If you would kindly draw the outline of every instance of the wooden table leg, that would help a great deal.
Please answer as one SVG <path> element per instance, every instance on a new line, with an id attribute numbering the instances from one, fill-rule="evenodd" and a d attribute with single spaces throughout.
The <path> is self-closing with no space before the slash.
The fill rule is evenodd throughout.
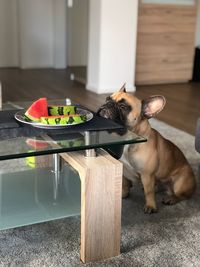
<path id="1" fill-rule="evenodd" d="M 79 173 L 81 181 L 81 259 L 84 263 L 101 260 L 116 256 L 120 254 L 121 217 L 122 171 L 122 164 L 113 158 L 106 152 L 102 150 L 96 158 L 86 158 L 82 152 L 72 152 L 60 154 L 64 160 L 68 162 L 72 167 L 76 169 Z"/>

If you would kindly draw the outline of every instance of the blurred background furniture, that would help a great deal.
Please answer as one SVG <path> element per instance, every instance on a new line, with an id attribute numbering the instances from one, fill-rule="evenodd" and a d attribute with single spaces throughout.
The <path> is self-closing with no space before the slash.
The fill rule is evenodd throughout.
<path id="1" fill-rule="evenodd" d="M 2 90 L 1 81 L 0 84 L 0 111 L 2 108 Z"/>
<path id="2" fill-rule="evenodd" d="M 197 122 L 196 132 L 195 141 L 195 145 L 196 151 L 200 153 L 200 117 Z"/>
<path id="3" fill-rule="evenodd" d="M 195 147 L 196 151 L 200 153 L 200 117 L 197 121 L 196 131 L 195 140 Z M 198 176 L 200 179 L 200 165 L 199 163 L 198 172 Z"/>
<path id="4" fill-rule="evenodd" d="M 195 82 L 200 82 L 200 47 L 198 47 L 200 46 L 196 47 L 195 52 L 194 62 L 193 71 L 193 76 L 192 81 Z"/>

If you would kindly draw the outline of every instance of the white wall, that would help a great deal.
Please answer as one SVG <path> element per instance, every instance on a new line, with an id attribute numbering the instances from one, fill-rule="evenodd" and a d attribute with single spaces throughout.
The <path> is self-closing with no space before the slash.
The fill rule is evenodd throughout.
<path id="1" fill-rule="evenodd" d="M 100 29 L 101 25 L 101 1 L 99 0 L 90 0 L 89 5 L 89 22 L 88 43 L 88 55 L 87 76 L 87 86 L 86 84 L 87 89 L 92 91 L 97 92 L 99 91 L 100 81 L 100 68 L 101 66 L 100 57 L 101 43 L 100 45 L 101 39 Z"/>
<path id="2" fill-rule="evenodd" d="M 54 58 L 53 60 L 54 64 L 53 64 L 55 68 L 66 68 L 67 64 L 67 15 L 67 5 L 66 0 L 54 0 L 53 3 L 53 12 L 54 10 L 53 16 L 54 26 L 53 30 L 54 34 Z"/>
<path id="3" fill-rule="evenodd" d="M 17 3 L 16 1 L 0 0 L 0 67 L 3 67 L 18 66 L 18 32 L 17 13 Z"/>
<path id="4" fill-rule="evenodd" d="M 197 18 L 196 31 L 195 46 L 200 46 L 200 0 L 197 0 Z"/>
<path id="5" fill-rule="evenodd" d="M 86 18 L 88 15 L 88 0 L 74 0 L 74 6 L 78 5 L 79 10 L 76 18 L 72 25 L 75 30 L 71 39 L 73 43 L 70 48 L 74 50 L 68 62 L 72 65 L 88 65 L 88 74 L 87 89 L 100 93 L 112 92 L 120 88 L 125 81 L 128 89 L 134 90 L 134 84 L 136 48 L 136 44 L 138 0 L 89 0 L 89 25 L 89 32 L 87 35 L 88 26 Z M 67 0 L 0 0 L 0 31 L 3 32 L 0 43 L 0 47 L 4 47 L 2 54 L 0 50 L 0 65 L 7 52 L 6 60 L 9 60 L 9 55 L 12 59 L 12 66 L 18 65 L 17 51 L 20 58 L 19 65 L 24 68 L 53 67 L 65 67 L 66 63 L 66 47 L 65 43 L 66 37 L 66 25 L 62 24 L 66 21 L 65 5 Z M 17 8 L 16 3 L 19 3 L 18 12 L 18 22 L 16 16 L 11 17 L 10 12 L 16 12 Z M 19 33 L 20 41 L 17 40 L 17 21 L 19 26 Z M 13 34 L 8 36 L 8 26 Z M 89 43 L 86 39 L 89 33 Z M 1 26 L 6 24 L 2 31 Z M 5 44 L 3 39 L 8 40 Z M 87 43 L 89 46 L 87 50 Z M 9 11 L 9 14 L 5 13 Z"/>
<path id="6" fill-rule="evenodd" d="M 65 68 L 67 64 L 66 61 L 67 57 L 66 40 L 66 15 L 67 9 L 66 0 L 18 0 L 0 0 L 0 67 L 15 67 L 19 66 L 23 68 L 37 68 L 46 67 Z"/>
<path id="7" fill-rule="evenodd" d="M 22 68 L 43 67 L 53 67 L 53 4 L 52 0 L 19 0 L 19 16 L 20 38 L 20 64 Z"/>
<path id="8" fill-rule="evenodd" d="M 68 27 L 67 25 L 68 32 L 67 36 L 68 40 L 68 65 L 71 66 L 86 66 L 87 64 L 87 60 L 88 38 L 88 4 L 89 6 L 88 0 L 73 0 L 73 6 L 68 8 L 67 19 Z"/>
<path id="9" fill-rule="evenodd" d="M 136 47 L 137 24 L 138 6 L 138 0 L 128 0 L 124 1 L 118 0 L 90 0 L 89 35 L 88 67 L 88 72 L 87 89 L 99 93 L 108 93 L 116 91 L 118 89 L 126 82 L 126 86 L 128 90 L 133 91 L 135 90 L 135 69 Z"/>

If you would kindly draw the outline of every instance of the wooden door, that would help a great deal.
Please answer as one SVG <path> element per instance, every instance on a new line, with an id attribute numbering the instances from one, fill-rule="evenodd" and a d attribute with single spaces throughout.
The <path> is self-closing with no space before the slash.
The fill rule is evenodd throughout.
<path id="1" fill-rule="evenodd" d="M 173 4 L 169 5 L 163 4 L 145 4 L 140 3 L 139 7 L 138 26 L 137 51 L 136 62 L 136 84 L 147 84 L 170 83 L 187 81 L 191 79 L 192 75 L 194 56 L 196 21 L 196 8 L 195 4 L 191 5 L 177 5 Z"/>

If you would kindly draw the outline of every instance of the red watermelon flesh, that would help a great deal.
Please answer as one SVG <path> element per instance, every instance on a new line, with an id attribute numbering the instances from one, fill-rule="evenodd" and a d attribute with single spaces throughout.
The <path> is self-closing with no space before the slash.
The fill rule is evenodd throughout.
<path id="1" fill-rule="evenodd" d="M 39 122 L 41 117 L 48 116 L 48 108 L 47 99 L 45 98 L 41 98 L 37 100 L 28 108 L 29 109 L 25 112 L 25 116 L 32 121 L 37 122 Z"/>
<path id="2" fill-rule="evenodd" d="M 50 145 L 46 142 L 41 140 L 37 140 L 29 138 L 26 140 L 26 143 L 32 147 L 36 148 L 37 149 L 42 149 L 47 147 Z"/>

